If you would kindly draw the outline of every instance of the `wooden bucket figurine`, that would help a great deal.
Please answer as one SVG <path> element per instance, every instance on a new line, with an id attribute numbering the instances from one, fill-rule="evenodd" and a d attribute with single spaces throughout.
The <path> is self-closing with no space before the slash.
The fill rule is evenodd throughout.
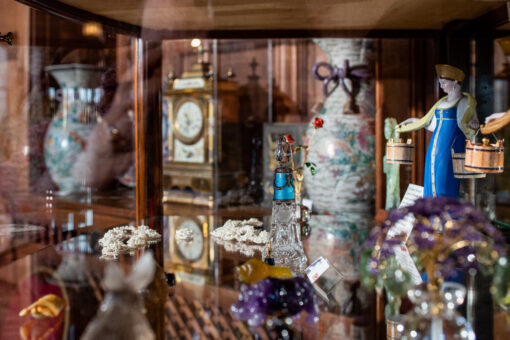
<path id="1" fill-rule="evenodd" d="M 465 169 L 465 153 L 455 153 L 453 149 L 451 149 L 453 167 L 454 177 L 457 178 L 482 178 L 486 177 L 486 174 L 482 172 L 473 172 L 466 170 Z"/>
<path id="2" fill-rule="evenodd" d="M 466 149 L 465 170 L 469 171 L 489 173 L 502 173 L 504 169 L 504 152 L 503 141 L 499 140 L 494 144 L 490 144 L 488 138 L 482 138 L 482 144 L 473 143 L 469 140 L 466 141 Z"/>
<path id="3" fill-rule="evenodd" d="M 387 163 L 391 163 L 411 165 L 413 161 L 414 146 L 411 139 L 408 139 L 406 143 L 402 143 L 402 139 L 399 138 L 397 143 L 393 141 L 395 140 L 391 139 L 387 142 L 386 158 Z"/>

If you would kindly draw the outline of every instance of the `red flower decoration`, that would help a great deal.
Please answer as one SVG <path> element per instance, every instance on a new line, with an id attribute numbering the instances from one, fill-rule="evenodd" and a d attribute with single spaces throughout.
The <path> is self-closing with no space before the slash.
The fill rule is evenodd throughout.
<path id="1" fill-rule="evenodd" d="M 292 138 L 291 134 L 287 134 L 286 137 L 286 138 L 290 144 L 293 144 L 295 140 Z"/>
<path id="2" fill-rule="evenodd" d="M 318 118 L 316 117 L 313 122 L 312 124 L 316 129 L 324 127 L 323 126 L 324 120 L 320 118 Z"/>

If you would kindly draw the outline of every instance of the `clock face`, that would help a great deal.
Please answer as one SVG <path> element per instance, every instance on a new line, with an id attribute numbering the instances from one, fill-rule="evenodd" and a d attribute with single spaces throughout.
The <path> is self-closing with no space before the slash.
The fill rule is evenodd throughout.
<path id="1" fill-rule="evenodd" d="M 178 108 L 175 117 L 175 128 L 176 136 L 183 142 L 187 144 L 191 144 L 197 141 L 197 140 L 201 135 L 202 129 L 203 131 L 204 119 L 203 114 L 200 106 L 194 101 L 189 100 L 182 103 Z"/>
<path id="2" fill-rule="evenodd" d="M 179 252 L 184 259 L 192 262 L 196 261 L 200 259 L 202 255 L 204 247 L 204 239 L 202 231 L 201 226 L 196 220 L 192 219 L 185 219 L 178 225 L 177 230 L 186 228 L 192 231 L 193 236 L 191 241 L 176 241 Z"/>

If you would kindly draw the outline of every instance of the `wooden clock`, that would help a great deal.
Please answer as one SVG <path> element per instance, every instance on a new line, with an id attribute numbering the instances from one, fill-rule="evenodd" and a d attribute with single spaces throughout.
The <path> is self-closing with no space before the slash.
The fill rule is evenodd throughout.
<path id="1" fill-rule="evenodd" d="M 236 82 L 229 80 L 218 80 L 216 92 L 209 64 L 199 61 L 193 65 L 191 71 L 185 72 L 181 78 L 170 80 L 164 95 L 163 104 L 167 106 L 168 117 L 167 136 L 168 147 L 164 161 L 164 202 L 188 203 L 212 207 L 214 203 L 214 190 L 225 191 L 233 184 L 233 180 L 240 169 L 240 162 L 234 162 L 231 153 L 235 152 L 236 142 L 239 138 L 238 133 L 238 86 Z"/>

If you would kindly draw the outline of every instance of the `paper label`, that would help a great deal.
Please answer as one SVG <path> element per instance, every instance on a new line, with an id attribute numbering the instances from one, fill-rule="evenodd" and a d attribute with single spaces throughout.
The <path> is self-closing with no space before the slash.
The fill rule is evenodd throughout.
<path id="1" fill-rule="evenodd" d="M 393 248 L 395 255 L 397 261 L 404 271 L 405 271 L 409 274 L 411 278 L 411 282 L 416 285 L 422 283 L 422 278 L 414 262 L 409 253 L 406 245 L 403 242 L 401 245 L 395 246 Z"/>
<path id="2" fill-rule="evenodd" d="M 302 202 L 302 206 L 303 205 L 308 208 L 310 212 L 312 211 L 313 201 L 311 199 L 303 198 Z"/>
<path id="3" fill-rule="evenodd" d="M 424 187 L 422 186 L 417 185 L 413 184 L 409 184 L 409 185 L 403 198 L 399 207 L 403 207 L 413 205 L 416 200 L 420 198 L 423 198 L 424 192 Z"/>
<path id="4" fill-rule="evenodd" d="M 310 266 L 305 269 L 306 274 L 312 284 L 313 283 L 330 267 L 329 261 L 321 256 L 321 257 L 317 258 Z"/>
<path id="5" fill-rule="evenodd" d="M 413 228 L 415 218 L 412 214 L 408 214 L 388 230 L 387 238 L 391 238 L 403 234 L 405 235 L 404 240 L 400 245 L 393 247 L 396 259 L 401 268 L 411 276 L 411 280 L 414 284 L 418 284 L 422 283 L 422 278 L 412 258 L 411 257 L 405 244 Z M 410 184 L 407 189 L 399 207 L 400 208 L 413 205 L 416 200 L 423 197 L 424 187 L 413 184 Z"/>
<path id="6" fill-rule="evenodd" d="M 414 216 L 411 214 L 409 214 L 399 221 L 393 226 L 389 229 L 387 236 L 389 238 L 396 236 L 400 234 L 406 234 L 404 239 L 406 242 L 409 235 L 412 230 L 414 221 Z M 400 208 L 413 205 L 416 200 L 423 197 L 424 188 L 425 187 L 413 184 L 410 184 L 408 187 L 399 207 Z"/>

